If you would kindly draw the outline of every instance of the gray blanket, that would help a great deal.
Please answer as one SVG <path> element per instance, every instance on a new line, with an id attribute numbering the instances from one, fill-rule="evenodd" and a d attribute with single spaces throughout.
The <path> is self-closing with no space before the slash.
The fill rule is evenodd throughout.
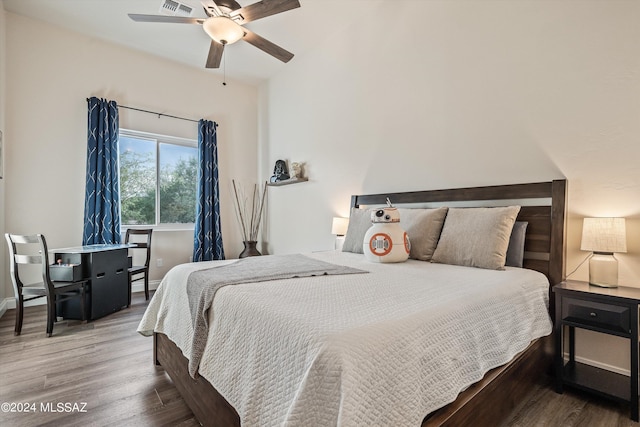
<path id="1" fill-rule="evenodd" d="M 195 379 L 206 344 L 209 330 L 208 318 L 215 294 L 222 286 L 313 276 L 367 273 L 367 271 L 345 266 L 333 264 L 318 260 L 299 254 L 291 255 L 275 255 L 245 258 L 231 264 L 204 270 L 195 271 L 189 275 L 187 282 L 187 291 L 193 327 L 192 351 L 189 363 L 189 373 Z"/>

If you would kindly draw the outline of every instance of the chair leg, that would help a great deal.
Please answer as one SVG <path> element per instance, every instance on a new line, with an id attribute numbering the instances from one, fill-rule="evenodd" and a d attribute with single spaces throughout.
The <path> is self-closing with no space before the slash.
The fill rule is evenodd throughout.
<path id="1" fill-rule="evenodd" d="M 47 336 L 50 337 L 52 336 L 53 325 L 55 320 L 56 315 L 55 300 L 55 296 L 48 296 L 47 299 Z"/>
<path id="2" fill-rule="evenodd" d="M 129 272 L 128 277 L 128 301 L 127 308 L 131 306 L 132 292 L 132 276 Z"/>
<path id="3" fill-rule="evenodd" d="M 145 287 L 145 296 L 146 300 L 149 300 L 149 275 L 148 271 L 144 273 L 145 275 L 144 281 Z"/>
<path id="4" fill-rule="evenodd" d="M 17 297 L 16 298 L 16 313 L 15 326 L 14 335 L 18 336 L 22 333 L 21 332 L 23 321 L 23 312 L 24 308 L 23 304 L 24 304 L 22 295 L 21 295 Z"/>

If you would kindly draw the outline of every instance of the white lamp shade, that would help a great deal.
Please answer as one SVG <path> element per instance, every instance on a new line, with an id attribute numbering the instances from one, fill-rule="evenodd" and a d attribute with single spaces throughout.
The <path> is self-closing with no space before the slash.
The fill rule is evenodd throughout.
<path id="1" fill-rule="evenodd" d="M 223 16 L 219 16 L 215 17 L 211 17 L 205 20 L 202 25 L 205 32 L 214 40 L 223 44 L 230 44 L 234 43 L 243 37 L 245 33 L 242 27 L 231 19 Z"/>
<path id="2" fill-rule="evenodd" d="M 332 234 L 341 236 L 346 234 L 348 227 L 349 219 L 347 218 L 338 217 L 334 217 L 332 222 L 332 226 L 331 233 Z"/>
<path id="3" fill-rule="evenodd" d="M 626 241 L 626 230 L 624 218 L 584 218 L 581 246 L 581 250 L 586 251 L 605 253 L 627 252 Z"/>

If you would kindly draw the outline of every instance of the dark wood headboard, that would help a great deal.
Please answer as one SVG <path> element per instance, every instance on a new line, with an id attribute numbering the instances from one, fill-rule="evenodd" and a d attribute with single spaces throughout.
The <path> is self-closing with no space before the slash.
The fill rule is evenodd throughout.
<path id="1" fill-rule="evenodd" d="M 409 204 L 424 204 L 433 203 L 444 204 L 454 202 L 495 202 L 498 206 L 501 201 L 509 201 L 509 204 L 523 204 L 517 219 L 528 222 L 526 233 L 524 267 L 541 272 L 547 276 L 552 287 L 565 279 L 565 221 L 567 180 L 555 180 L 547 182 L 478 187 L 393 193 L 361 195 L 352 196 L 351 207 L 357 208 L 361 206 L 384 205 L 388 197 L 394 205 Z M 545 199 L 540 202 L 536 200 L 534 206 L 524 205 L 527 199 Z M 465 203 L 466 207 L 474 204 Z"/>

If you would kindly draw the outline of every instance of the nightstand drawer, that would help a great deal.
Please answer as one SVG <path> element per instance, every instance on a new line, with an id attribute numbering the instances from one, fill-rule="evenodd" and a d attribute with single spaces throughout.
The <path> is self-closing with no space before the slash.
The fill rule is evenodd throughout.
<path id="1" fill-rule="evenodd" d="M 602 303 L 570 298 L 563 298 L 562 303 L 562 320 L 568 322 L 576 323 L 605 329 L 618 332 L 630 333 L 630 315 L 628 307 Z"/>

